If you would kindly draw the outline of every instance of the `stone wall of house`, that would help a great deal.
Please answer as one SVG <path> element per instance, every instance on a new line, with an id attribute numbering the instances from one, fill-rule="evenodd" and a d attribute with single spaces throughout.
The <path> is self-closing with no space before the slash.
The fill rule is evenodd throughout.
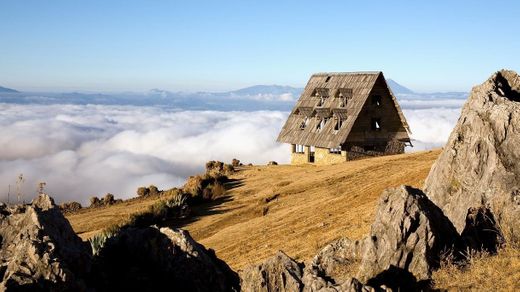
<path id="1" fill-rule="evenodd" d="M 295 150 L 295 144 L 291 145 L 291 164 L 294 165 L 303 164 L 308 163 L 309 159 L 310 148 L 307 146 L 304 147 L 304 153 L 296 153 Z"/>
<path id="2" fill-rule="evenodd" d="M 334 154 L 329 152 L 329 149 L 316 147 L 315 150 L 315 164 L 320 165 L 326 165 L 344 162 L 347 161 L 347 152 L 345 151 L 341 151 L 341 154 Z"/>

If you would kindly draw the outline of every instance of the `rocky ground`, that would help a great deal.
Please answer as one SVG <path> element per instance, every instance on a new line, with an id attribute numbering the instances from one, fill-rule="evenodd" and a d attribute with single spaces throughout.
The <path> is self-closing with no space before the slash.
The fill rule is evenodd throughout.
<path id="1" fill-rule="evenodd" d="M 519 246 L 520 206 L 520 153 L 518 149 L 520 125 L 520 77 L 513 71 L 499 71 L 481 85 L 474 88 L 462 112 L 461 117 L 440 157 L 432 168 L 423 190 L 407 186 L 387 189 L 381 194 L 373 222 L 367 236 L 359 240 L 339 239 L 323 247 L 310 262 L 300 262 L 281 252 L 259 264 L 252 265 L 236 273 L 211 250 L 195 242 L 187 232 L 179 229 L 150 227 L 126 227 L 107 233 L 91 246 L 81 241 L 49 196 L 42 195 L 27 206 L 0 206 L 0 273 L 2 290 L 82 291 L 129 290 L 152 291 L 165 287 L 185 291 L 330 291 L 428 290 L 432 288 L 432 276 L 447 257 L 457 266 L 467 265 L 475 251 L 492 255 L 505 248 Z"/>

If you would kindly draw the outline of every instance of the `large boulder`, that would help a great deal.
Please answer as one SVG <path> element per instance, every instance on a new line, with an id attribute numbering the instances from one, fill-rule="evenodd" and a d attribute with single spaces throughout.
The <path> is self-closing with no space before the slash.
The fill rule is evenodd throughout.
<path id="1" fill-rule="evenodd" d="M 505 235 L 512 239 L 520 240 L 520 91 L 520 77 L 516 72 L 503 70 L 494 74 L 484 83 L 473 88 L 470 97 L 464 106 L 460 117 L 443 151 L 433 166 L 425 183 L 424 190 L 431 200 L 442 209 L 447 217 L 452 221 L 458 232 L 462 233 L 466 226 L 466 218 L 470 209 L 489 208 Z"/>
<path id="2" fill-rule="evenodd" d="M 303 276 L 302 265 L 298 263 L 280 250 L 276 255 L 260 264 L 251 266 L 240 273 L 241 281 L 241 289 L 244 291 L 254 291 L 258 292 L 263 291 L 285 291 L 289 292 L 294 291 L 300 291 L 303 289 L 302 276 Z"/>
<path id="3" fill-rule="evenodd" d="M 247 269 L 245 273 L 241 273 L 242 287 L 249 291 L 286 291 L 288 282 L 299 284 L 290 287 L 294 290 L 311 291 L 353 291 L 394 290 L 410 290 L 427 289 L 430 284 L 432 271 L 440 266 L 440 258 L 442 253 L 458 247 L 459 236 L 451 222 L 444 215 L 441 209 L 434 205 L 421 190 L 406 186 L 385 190 L 381 196 L 375 218 L 369 236 L 361 240 L 353 241 L 345 238 L 334 241 L 323 248 L 303 270 L 303 277 L 299 264 L 282 253 L 259 265 Z"/>
<path id="4" fill-rule="evenodd" d="M 372 286 L 386 285 L 393 288 L 402 288 L 415 282 L 427 284 L 431 277 L 432 271 L 440 266 L 440 255 L 443 250 L 451 249 L 454 245 L 458 235 L 450 221 L 444 216 L 442 211 L 430 201 L 421 190 L 406 186 L 385 190 L 381 196 L 374 222 L 371 227 L 370 235 L 363 242 L 361 264 L 357 275 L 358 279 Z"/>
<path id="5" fill-rule="evenodd" d="M 180 291 L 230 291 L 237 290 L 239 286 L 239 276 L 234 272 L 222 261 L 217 258 L 213 250 L 208 249 L 194 241 L 187 231 L 177 229 L 149 227 L 141 228 L 135 228 L 127 227 L 116 233 L 113 237 L 109 237 L 100 249 L 97 257 L 95 257 L 94 266 L 96 273 L 93 278 L 97 280 L 96 286 L 99 291 L 160 291 L 167 287 Z"/>
<path id="6" fill-rule="evenodd" d="M 352 287 L 359 287 L 357 279 L 352 278 L 358 271 L 364 246 L 364 240 L 358 241 L 353 241 L 347 238 L 341 238 L 327 245 L 318 252 L 310 263 L 305 267 L 303 280 L 307 291 L 316 291 L 332 289 L 344 291 L 348 291 L 353 289 Z"/>
<path id="7" fill-rule="evenodd" d="M 42 194 L 29 205 L 0 206 L 0 237 L 1 241 L 0 258 L 0 290 L 5 291 L 40 291 L 86 291 L 85 278 L 90 269 L 91 254 L 90 249 L 75 233 L 54 202 L 49 196 Z"/>

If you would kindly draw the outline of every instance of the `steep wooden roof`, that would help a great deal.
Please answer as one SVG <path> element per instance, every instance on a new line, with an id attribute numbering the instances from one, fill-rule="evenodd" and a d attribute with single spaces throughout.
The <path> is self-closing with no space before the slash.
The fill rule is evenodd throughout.
<path id="1" fill-rule="evenodd" d="M 409 128 L 395 97 L 387 85 L 382 72 L 376 71 L 373 72 L 319 73 L 312 75 L 279 135 L 277 141 L 285 143 L 316 146 L 326 148 L 333 148 L 337 147 L 345 142 L 359 114 L 371 92 L 378 78 L 382 78 L 388 89 L 393 100 L 404 128 L 409 132 Z M 343 119 L 343 124 L 338 132 L 334 129 L 336 122 L 327 122 L 323 129 L 316 131 L 317 127 L 323 117 L 328 117 L 332 119 Z M 345 107 L 340 107 L 340 95 L 348 99 Z M 309 118 L 303 131 L 300 127 L 305 117 Z M 322 105 L 318 106 L 320 96 L 326 96 Z"/>

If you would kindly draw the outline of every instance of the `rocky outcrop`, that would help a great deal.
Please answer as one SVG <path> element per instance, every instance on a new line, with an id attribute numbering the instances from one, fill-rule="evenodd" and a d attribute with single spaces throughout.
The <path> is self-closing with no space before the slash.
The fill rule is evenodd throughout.
<path id="1" fill-rule="evenodd" d="M 29 205 L 5 206 L 0 206 L 0 237 L 1 241 L 0 258 L 1 265 L 0 270 L 1 283 L 0 290 L 5 291 L 33 290 L 52 291 L 86 291 L 85 277 L 90 269 L 90 248 L 77 236 L 52 199 L 46 195 L 41 195 Z"/>
<path id="2" fill-rule="evenodd" d="M 108 238 L 95 259 L 94 266 L 96 273 L 94 277 L 98 281 L 96 285 L 99 291 L 160 291 L 167 287 L 180 291 L 227 291 L 238 290 L 239 282 L 238 276 L 222 261 L 217 258 L 213 250 L 208 250 L 193 240 L 187 231 L 167 228 L 146 227 L 148 228 L 126 228 L 118 232 L 115 236 Z"/>
<path id="3" fill-rule="evenodd" d="M 453 248 L 459 236 L 450 221 L 445 217 L 440 209 L 432 203 L 422 191 L 411 187 L 403 186 L 384 191 L 379 202 L 375 220 L 371 227 L 370 235 L 360 241 L 354 241 L 344 238 L 331 243 L 323 248 L 305 268 L 302 277 L 298 264 L 282 253 L 260 265 L 248 269 L 246 273 L 241 274 L 243 283 L 247 283 L 248 287 L 262 287 L 268 290 L 256 289 L 251 291 L 281 291 L 276 289 L 282 287 L 280 283 L 286 283 L 289 275 L 292 282 L 303 284 L 303 291 L 360 291 L 394 289 L 416 290 L 428 287 L 432 271 L 440 266 L 440 255 L 442 251 Z"/>
<path id="4" fill-rule="evenodd" d="M 440 255 L 442 251 L 453 247 L 458 236 L 453 226 L 438 207 L 433 204 L 421 190 L 405 186 L 397 188 L 385 190 L 380 199 L 374 222 L 371 227 L 370 235 L 363 243 L 361 264 L 357 276 L 359 280 L 373 286 L 383 285 L 401 287 L 407 283 L 395 283 L 399 279 L 404 280 L 409 279 L 417 282 L 428 281 L 431 277 L 432 271 L 440 265 Z"/>
<path id="5" fill-rule="evenodd" d="M 466 226 L 466 218 L 470 209 L 475 208 L 488 207 L 493 214 L 497 222 L 496 228 L 501 227 L 503 232 L 511 238 L 520 238 L 520 85 L 520 77 L 513 71 L 502 70 L 497 72 L 481 85 L 474 87 L 468 100 L 464 106 L 461 115 L 443 151 L 429 173 L 425 183 L 424 190 L 434 203 L 440 207 L 455 226 L 458 232 L 462 233 Z"/>
<path id="6" fill-rule="evenodd" d="M 308 291 L 318 291 L 322 289 L 329 289 L 333 288 L 338 290 L 347 291 L 345 287 L 349 287 L 355 284 L 357 280 L 351 277 L 356 274 L 360 264 L 365 240 L 357 241 L 353 241 L 347 238 L 342 238 L 331 243 L 320 250 L 313 259 L 311 263 L 306 267 L 303 281 Z"/>
<path id="7" fill-rule="evenodd" d="M 105 238 L 94 257 L 89 246 L 79 238 L 52 199 L 46 195 L 41 195 L 29 205 L 0 206 L 0 238 L 1 242 L 0 255 L 0 291 L 158 291 L 168 287 L 181 291 L 231 291 L 239 289 L 239 278 L 223 261 L 219 260 L 211 249 L 207 249 L 193 240 L 188 232 L 176 229 L 148 227 L 142 228 L 124 228 Z"/>
<path id="8" fill-rule="evenodd" d="M 301 264 L 298 263 L 284 253 L 279 251 L 275 256 L 258 265 L 255 265 L 248 268 L 240 273 L 241 281 L 241 289 L 244 291 L 285 291 L 289 292 L 296 291 L 301 291 L 303 287 L 302 279 L 303 275 Z"/>

